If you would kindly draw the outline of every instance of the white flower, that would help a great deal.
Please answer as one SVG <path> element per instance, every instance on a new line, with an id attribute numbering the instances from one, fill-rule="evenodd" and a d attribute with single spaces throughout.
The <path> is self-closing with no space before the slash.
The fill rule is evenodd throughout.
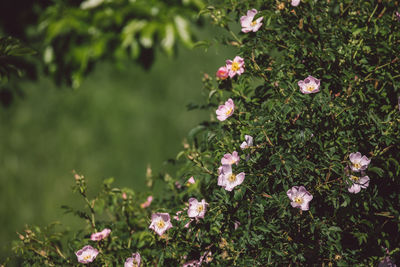
<path id="1" fill-rule="evenodd" d="M 313 196 L 306 190 L 304 186 L 293 186 L 292 188 L 287 191 L 287 195 L 291 201 L 291 205 L 295 208 L 299 208 L 304 211 L 309 210 L 309 203 L 313 198 Z"/>
<path id="2" fill-rule="evenodd" d="M 367 176 L 360 177 L 352 175 L 350 175 L 349 178 L 353 183 L 348 189 L 349 192 L 352 193 L 356 194 L 358 193 L 363 189 L 367 188 L 369 185 L 370 178 Z"/>
<path id="3" fill-rule="evenodd" d="M 252 9 L 247 11 L 247 15 L 240 18 L 240 20 L 242 28 L 242 32 L 247 33 L 252 31 L 255 32 L 259 30 L 259 29 L 262 25 L 261 21 L 263 20 L 263 17 L 261 17 L 255 20 L 254 19 L 255 15 L 259 12 L 255 9 Z"/>
<path id="4" fill-rule="evenodd" d="M 218 185 L 223 187 L 228 191 L 232 191 L 234 187 L 238 186 L 239 185 L 243 182 L 245 177 L 245 173 L 243 172 L 240 173 L 236 175 L 237 174 L 232 173 L 232 169 L 231 165 L 222 165 L 218 170 L 219 174 L 218 181 Z"/>
<path id="5" fill-rule="evenodd" d="M 351 153 L 349 156 L 350 160 L 352 164 L 350 166 L 351 170 L 355 172 L 358 172 L 366 170 L 371 160 L 366 157 L 367 156 L 362 156 L 360 152 L 355 152 L 357 153 Z"/>
<path id="6" fill-rule="evenodd" d="M 253 137 L 249 135 L 245 135 L 245 140 L 240 146 L 241 149 L 243 150 L 248 148 L 252 146 L 253 146 Z"/>
<path id="7" fill-rule="evenodd" d="M 196 199 L 194 198 L 190 198 L 189 201 L 188 216 L 192 218 L 204 218 L 204 216 L 206 212 L 206 207 L 208 206 L 208 202 L 207 204 L 204 199 L 200 202 Z"/>
<path id="8" fill-rule="evenodd" d="M 152 215 L 152 221 L 149 227 L 149 228 L 154 230 L 155 232 L 161 236 L 162 236 L 164 232 L 173 227 L 172 226 L 170 219 L 170 215 L 167 213 L 156 213 Z"/>

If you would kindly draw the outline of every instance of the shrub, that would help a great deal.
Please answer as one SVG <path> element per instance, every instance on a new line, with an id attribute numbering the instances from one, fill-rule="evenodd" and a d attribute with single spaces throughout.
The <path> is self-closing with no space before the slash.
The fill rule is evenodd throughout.
<path id="1" fill-rule="evenodd" d="M 145 266 L 168 266 L 208 264 L 212 266 L 266 266 L 307 265 L 368 266 L 400 259 L 399 221 L 400 217 L 399 174 L 400 119 L 398 103 L 400 71 L 400 23 L 396 15 L 399 1 L 301 1 L 298 6 L 272 1 L 215 1 L 204 10 L 216 24 L 226 29 L 228 35 L 220 37 L 239 50 L 218 73 L 218 79 L 204 75 L 204 89 L 208 94 L 207 103 L 199 106 L 212 112 L 215 118 L 203 123 L 189 132 L 190 141 L 178 155 L 175 163 L 182 166 L 175 175 L 160 175 L 164 189 L 162 197 L 155 197 L 149 207 L 140 207 L 146 196 L 127 189 L 112 188 L 110 180 L 105 181 L 103 190 L 93 199 L 88 199 L 85 178 L 76 174 L 76 189 L 83 197 L 87 208 L 68 210 L 85 219 L 88 225 L 62 246 L 60 231 L 27 228 L 13 248 L 26 264 L 77 265 L 75 252 L 89 244 L 99 252 L 93 264 L 106 266 L 123 264 L 127 258 L 136 258 L 138 252 Z M 106 228 L 111 229 L 111 235 L 100 241 L 90 241 L 90 235 Z M 246 33 L 235 34 L 233 28 L 241 22 Z M 149 187 L 153 184 L 152 176 L 148 175 Z"/>

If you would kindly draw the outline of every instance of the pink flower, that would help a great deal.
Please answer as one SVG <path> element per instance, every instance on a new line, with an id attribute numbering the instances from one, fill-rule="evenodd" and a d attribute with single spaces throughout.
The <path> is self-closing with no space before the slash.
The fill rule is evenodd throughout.
<path id="1" fill-rule="evenodd" d="M 238 221 L 234 221 L 234 228 L 235 230 L 239 227 L 241 223 Z"/>
<path id="2" fill-rule="evenodd" d="M 253 144 L 253 137 L 249 135 L 245 135 L 245 140 L 240 146 L 241 149 L 243 150 L 248 148 L 252 146 Z"/>
<path id="3" fill-rule="evenodd" d="M 199 267 L 200 265 L 199 261 L 195 260 L 191 260 L 191 261 L 184 263 L 182 267 Z"/>
<path id="4" fill-rule="evenodd" d="M 203 198 L 201 202 L 194 198 L 190 198 L 188 202 L 189 202 L 188 215 L 191 218 L 204 218 L 208 204 Z"/>
<path id="5" fill-rule="evenodd" d="M 180 221 L 180 216 L 182 213 L 182 211 L 177 211 L 175 216 L 173 218 L 178 221 Z"/>
<path id="6" fill-rule="evenodd" d="M 320 80 L 315 78 L 311 76 L 308 76 L 306 79 L 302 80 L 299 81 L 298 84 L 300 88 L 300 90 L 303 94 L 307 94 L 314 93 L 318 92 L 320 87 Z"/>
<path id="7" fill-rule="evenodd" d="M 111 230 L 107 228 L 104 229 L 100 232 L 93 233 L 91 236 L 91 240 L 94 241 L 99 241 L 108 237 L 111 232 Z"/>
<path id="8" fill-rule="evenodd" d="M 210 250 L 209 252 L 205 252 L 201 258 L 200 259 L 200 263 L 199 261 L 200 265 L 201 265 L 203 261 L 207 263 L 210 263 L 211 262 L 213 258 L 212 257 L 212 253 Z"/>
<path id="9" fill-rule="evenodd" d="M 236 175 L 237 174 L 232 173 L 232 169 L 231 165 L 222 165 L 222 166 L 218 180 L 218 185 L 223 187 L 228 191 L 232 191 L 234 187 L 238 186 L 239 185 L 243 182 L 245 177 L 245 173 L 243 172 L 240 173 Z"/>
<path id="10" fill-rule="evenodd" d="M 225 120 L 233 114 L 235 106 L 233 101 L 230 97 L 225 103 L 224 105 L 220 105 L 216 111 L 217 117 L 218 120 L 223 121 Z"/>
<path id="11" fill-rule="evenodd" d="M 229 77 L 229 71 L 227 67 L 225 66 L 223 66 L 219 68 L 216 74 L 216 75 L 219 79 L 224 80 Z"/>
<path id="12" fill-rule="evenodd" d="M 224 165 L 231 165 L 236 164 L 237 166 L 240 160 L 239 155 L 238 157 L 238 152 L 234 151 L 231 155 L 230 153 L 225 154 L 221 160 L 221 164 Z"/>
<path id="13" fill-rule="evenodd" d="M 262 25 L 261 21 L 263 20 L 263 17 L 261 17 L 255 20 L 254 19 L 255 15 L 259 12 L 255 9 L 252 9 L 247 11 L 247 15 L 240 18 L 240 20 L 242 28 L 242 32 L 247 33 L 251 31 L 255 32 L 259 30 L 259 29 Z"/>
<path id="14" fill-rule="evenodd" d="M 141 204 L 140 203 L 141 208 L 145 208 L 149 207 L 153 200 L 153 196 L 148 196 L 146 202 L 145 202 Z"/>
<path id="15" fill-rule="evenodd" d="M 369 185 L 370 178 L 367 176 L 360 177 L 352 175 L 350 175 L 349 178 L 352 182 L 353 183 L 348 189 L 349 192 L 352 193 L 356 194 L 358 193 L 363 189 L 367 188 Z"/>
<path id="16" fill-rule="evenodd" d="M 80 250 L 75 253 L 77 257 L 79 263 L 81 263 L 85 264 L 93 262 L 93 261 L 97 256 L 99 252 L 98 250 L 89 245 L 85 246 Z"/>
<path id="17" fill-rule="evenodd" d="M 137 252 L 138 253 L 134 253 L 133 252 L 132 257 L 126 259 L 124 266 L 125 267 L 140 267 L 141 261 L 141 257 L 139 253 Z"/>
<path id="18" fill-rule="evenodd" d="M 291 5 L 296 7 L 297 6 L 300 4 L 300 0 L 292 0 L 291 3 Z"/>
<path id="19" fill-rule="evenodd" d="M 293 186 L 292 188 L 287 191 L 287 195 L 292 202 L 291 203 L 292 207 L 296 208 L 300 208 L 301 210 L 305 211 L 309 210 L 309 203 L 313 198 L 313 196 L 306 190 L 304 186 Z"/>
<path id="20" fill-rule="evenodd" d="M 244 71 L 244 59 L 238 56 L 236 56 L 233 61 L 231 60 L 226 60 L 226 67 L 228 68 L 229 72 L 229 77 L 233 78 L 236 74 L 241 75 Z"/>
<path id="21" fill-rule="evenodd" d="M 193 220 L 194 219 L 190 219 L 184 226 L 184 228 L 189 228 L 190 225 Z M 189 231 L 190 231 L 190 230 L 189 229 Z"/>
<path id="22" fill-rule="evenodd" d="M 190 186 L 191 184 L 195 184 L 195 180 L 193 176 L 189 178 L 187 182 L 187 186 Z"/>
<path id="23" fill-rule="evenodd" d="M 350 160 L 352 164 L 350 166 L 351 170 L 355 172 L 358 172 L 366 170 L 371 160 L 366 157 L 367 156 L 362 156 L 360 152 L 355 152 L 357 153 L 351 153 L 349 156 Z"/>
<path id="24" fill-rule="evenodd" d="M 158 235 L 162 236 L 164 233 L 166 231 L 171 228 L 172 228 L 172 225 L 170 219 L 170 215 L 167 213 L 156 213 L 152 215 L 152 221 L 149 227 L 151 229 L 155 231 Z"/>
<path id="25" fill-rule="evenodd" d="M 396 11 L 395 14 L 399 22 L 400 22 L 400 13 Z"/>
<path id="26" fill-rule="evenodd" d="M 175 186 L 177 189 L 181 189 L 182 185 L 177 181 L 175 182 Z"/>

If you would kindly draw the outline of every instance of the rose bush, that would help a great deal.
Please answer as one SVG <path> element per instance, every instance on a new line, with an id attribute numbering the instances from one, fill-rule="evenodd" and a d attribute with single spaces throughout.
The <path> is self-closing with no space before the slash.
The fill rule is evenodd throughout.
<path id="1" fill-rule="evenodd" d="M 391 262 L 400 260 L 400 179 L 400 114 L 397 103 L 400 92 L 400 24 L 398 20 L 399 1 L 275 1 L 211 1 L 204 11 L 216 24 L 227 30 L 221 41 L 237 47 L 237 52 L 222 70 L 216 65 L 217 77 L 204 76 L 204 89 L 208 94 L 206 106 L 214 117 L 189 132 L 190 143 L 186 145 L 174 161 L 182 167 L 175 175 L 165 174 L 156 177 L 147 176 L 150 188 L 155 177 L 163 185 L 162 195 L 154 196 L 152 204 L 140 207 L 148 195 L 125 188 L 112 188 L 112 180 L 106 180 L 102 191 L 93 198 L 88 198 L 85 177 L 75 174 L 75 190 L 84 198 L 85 208 L 65 208 L 87 221 L 86 227 L 65 241 L 59 229 L 28 227 L 13 247 L 24 264 L 49 265 L 77 265 L 80 260 L 73 254 L 85 246 L 93 246 L 96 256 L 85 255 L 97 266 L 121 265 L 140 253 L 136 264 L 147 266 L 287 266 L 300 265 L 337 266 L 376 266 L 380 261 Z M 108 238 L 91 242 L 91 235 L 105 228 L 112 230 Z M 185 183 L 190 177 L 194 183 Z"/>

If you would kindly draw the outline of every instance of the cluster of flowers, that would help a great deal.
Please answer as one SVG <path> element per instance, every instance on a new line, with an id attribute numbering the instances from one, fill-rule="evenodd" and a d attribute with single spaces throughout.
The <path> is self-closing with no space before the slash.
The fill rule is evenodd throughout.
<path id="1" fill-rule="evenodd" d="M 370 163 L 371 160 L 366 157 L 367 156 L 362 156 L 360 152 L 355 152 L 357 153 L 352 153 L 348 156 L 351 162 L 350 167 L 351 171 L 355 172 L 356 173 L 360 173 L 360 176 L 349 174 L 349 178 L 351 182 L 351 184 L 348 190 L 351 193 L 358 193 L 363 189 L 367 188 L 369 185 L 370 177 L 366 176 L 364 172 L 367 168 Z"/>
<path id="2" fill-rule="evenodd" d="M 77 257 L 78 262 L 85 264 L 93 262 L 99 253 L 99 251 L 91 246 L 90 245 L 86 245 L 75 253 Z M 141 257 L 139 253 L 133 253 L 131 257 L 127 258 L 125 262 L 124 267 L 140 267 L 141 261 Z M 110 234 L 111 230 L 107 228 L 106 228 L 99 232 L 93 233 L 91 236 L 91 240 L 94 241 L 100 241 L 107 238 Z"/>
<path id="3" fill-rule="evenodd" d="M 221 165 L 218 169 L 218 185 L 231 192 L 235 187 L 243 183 L 245 176 L 244 171 L 237 174 L 232 171 L 232 166 L 239 164 L 240 158 L 237 150 L 230 153 L 226 153 L 221 160 Z M 349 193 L 359 193 L 362 188 L 367 188 L 369 184 L 369 176 L 364 176 L 364 172 L 371 161 L 366 156 L 362 156 L 360 152 L 349 154 L 350 162 L 350 170 L 356 173 L 361 173 L 361 176 L 349 174 L 349 179 L 351 183 L 348 189 Z M 313 199 L 313 195 L 303 186 L 294 186 L 286 192 L 292 207 L 306 211 L 309 210 L 309 202 Z M 236 75 L 240 76 L 244 71 L 244 59 L 237 55 L 233 60 L 226 60 L 226 65 L 219 68 L 216 75 L 219 79 L 224 80 L 229 77 L 232 78 Z M 195 198 L 189 198 L 188 203 L 187 214 L 190 220 L 185 226 L 186 229 L 194 219 L 197 220 L 204 218 L 208 204 L 203 198 L 200 202 Z M 169 229 L 173 227 L 169 213 L 153 213 L 151 219 L 151 223 L 149 227 L 161 236 Z M 255 8 L 247 11 L 247 15 L 240 18 L 243 33 L 257 32 L 262 25 L 263 16 L 253 20 L 258 12 Z M 303 94 L 317 93 L 320 89 L 320 80 L 311 76 L 309 76 L 303 80 L 298 81 L 298 86 Z M 76 253 L 79 262 L 84 264 L 92 262 L 100 252 L 88 244 Z M 222 122 L 234 114 L 235 106 L 233 100 L 229 98 L 224 105 L 220 105 L 216 111 L 217 119 Z M 212 261 L 211 252 L 208 251 L 203 254 L 199 260 L 191 260 L 182 266 L 201 266 L 203 261 L 208 262 Z M 141 257 L 139 253 L 134 253 L 131 257 L 126 259 L 124 267 L 140 266 L 141 262 Z M 106 228 L 100 232 L 92 234 L 91 241 L 99 241 L 108 237 L 112 230 Z M 249 135 L 245 135 L 245 141 L 239 146 L 243 150 L 253 147 L 253 137 Z M 141 204 L 141 208 L 146 208 L 151 204 L 153 197 L 149 196 L 146 202 Z M 300 0 L 291 0 L 292 7 L 300 5 Z M 183 211 L 178 211 L 174 217 L 178 222 Z M 187 182 L 188 186 L 196 182 L 192 176 Z M 241 223 L 236 221 L 234 224 L 236 229 Z M 396 11 L 396 16 L 400 19 L 400 14 Z M 179 189 L 181 186 L 177 181 L 176 185 Z"/>

